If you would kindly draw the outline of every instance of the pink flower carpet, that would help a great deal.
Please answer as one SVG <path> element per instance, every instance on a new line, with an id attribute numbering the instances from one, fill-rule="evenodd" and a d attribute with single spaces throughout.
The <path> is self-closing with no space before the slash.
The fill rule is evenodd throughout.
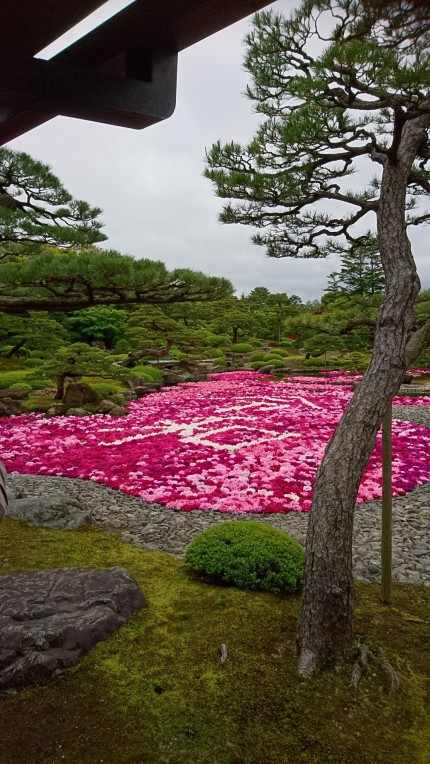
<path id="1" fill-rule="evenodd" d="M 256 372 L 236 372 L 214 375 L 210 381 L 171 387 L 131 403 L 127 418 L 98 415 L 46 418 L 39 414 L 13 416 L 0 420 L 0 456 L 8 470 L 23 473 L 89 479 L 152 502 L 184 510 L 205 509 L 234 512 L 274 513 L 292 511 L 307 512 L 310 508 L 314 478 L 327 444 L 352 394 L 350 382 L 357 378 L 337 373 L 319 378 L 297 378 L 293 381 L 274 381 Z M 403 494 L 430 480 L 430 429 L 409 422 L 393 421 L 393 494 Z M 358 500 L 362 502 L 381 497 L 381 434 L 361 482 Z M 394 404 L 429 406 L 430 397 L 394 399 Z"/>

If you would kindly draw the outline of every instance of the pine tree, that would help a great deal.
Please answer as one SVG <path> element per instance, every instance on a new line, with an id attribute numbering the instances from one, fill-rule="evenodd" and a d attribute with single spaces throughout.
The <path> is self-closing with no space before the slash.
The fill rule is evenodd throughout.
<path id="1" fill-rule="evenodd" d="M 218 196 L 235 201 L 226 202 L 220 217 L 222 222 L 248 224 L 258 229 L 252 240 L 273 257 L 321 257 L 366 243 L 362 233 L 364 219 L 375 218 L 378 246 L 385 275 L 385 296 L 377 318 L 373 358 L 328 446 L 317 474 L 307 537 L 306 565 L 302 604 L 297 633 L 300 675 L 305 676 L 334 665 L 348 654 L 352 643 L 353 588 L 352 569 L 352 535 L 355 501 L 361 477 L 370 456 L 385 409 L 398 388 L 408 365 L 430 339 L 430 324 L 415 328 L 414 304 L 420 285 L 406 229 L 430 221 L 430 214 L 421 203 L 430 191 L 430 174 L 426 166 L 430 157 L 430 18 L 423 24 L 418 3 L 396 0 L 318 0 L 305 0 L 289 20 L 273 11 L 258 13 L 246 41 L 245 67 L 253 79 L 246 93 L 263 120 L 253 140 L 246 146 L 216 143 L 208 153 L 206 175 L 214 182 Z M 361 189 L 349 188 L 347 180 L 358 164 L 368 170 L 368 186 Z"/>
<path id="2" fill-rule="evenodd" d="M 341 255 L 340 281 L 345 291 L 353 295 L 372 296 L 383 291 L 384 287 L 384 273 L 380 256 L 373 236 L 369 241 L 353 245 Z"/>

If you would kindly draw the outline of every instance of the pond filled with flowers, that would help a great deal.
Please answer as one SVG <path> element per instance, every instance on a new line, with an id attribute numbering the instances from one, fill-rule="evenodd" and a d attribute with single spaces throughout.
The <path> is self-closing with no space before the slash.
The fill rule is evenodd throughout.
<path id="1" fill-rule="evenodd" d="M 352 394 L 350 382 L 358 378 L 335 374 L 323 377 L 276 381 L 256 372 L 234 372 L 214 375 L 209 381 L 170 387 L 130 403 L 128 416 L 89 415 L 85 417 L 56 417 L 48 419 L 39 414 L 13 416 L 0 420 L 0 456 L 8 471 L 89 479 L 147 500 L 183 510 L 214 509 L 219 511 L 268 513 L 310 510 L 314 477 L 327 444 Z M 393 420 L 393 494 L 402 494 L 430 480 L 430 429 L 411 423 Z M 381 438 L 380 433 L 360 486 L 358 501 L 381 497 Z M 430 397 L 394 398 L 394 405 L 430 405 Z"/>

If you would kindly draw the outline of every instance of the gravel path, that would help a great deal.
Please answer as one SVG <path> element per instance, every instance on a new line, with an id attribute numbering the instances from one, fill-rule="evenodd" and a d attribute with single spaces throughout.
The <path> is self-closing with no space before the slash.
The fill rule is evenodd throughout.
<path id="1" fill-rule="evenodd" d="M 90 514 L 95 526 L 119 533 L 124 540 L 140 548 L 162 550 L 179 557 L 183 556 L 186 546 L 197 533 L 217 523 L 229 520 L 255 520 L 268 523 L 291 534 L 301 543 L 305 543 L 308 515 L 291 512 L 284 515 L 258 515 L 251 513 L 240 515 L 210 511 L 183 512 L 152 504 L 92 482 L 69 478 L 10 474 L 8 478 L 8 487 L 12 494 L 26 496 L 63 492 L 78 500 Z M 399 581 L 430 586 L 430 482 L 405 496 L 393 498 L 393 579 Z M 381 501 L 371 501 L 357 506 L 355 515 L 353 551 L 355 577 L 360 580 L 375 581 L 380 580 L 380 547 Z M 400 406 L 393 410 L 394 418 L 411 421 L 430 427 L 430 407 L 418 406 Z"/>

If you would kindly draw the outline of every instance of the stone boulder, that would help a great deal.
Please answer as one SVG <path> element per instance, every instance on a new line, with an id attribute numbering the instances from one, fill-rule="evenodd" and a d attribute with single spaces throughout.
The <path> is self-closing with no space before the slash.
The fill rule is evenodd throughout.
<path id="1" fill-rule="evenodd" d="M 68 494 L 59 493 L 54 495 L 14 498 L 9 501 L 8 516 L 21 520 L 30 525 L 47 527 L 65 530 L 77 528 L 90 522 L 90 515 L 78 501 L 69 497 Z"/>
<path id="2" fill-rule="evenodd" d="M 97 413 L 106 414 L 113 416 L 122 416 L 128 413 L 124 408 L 118 405 L 114 402 L 107 399 L 102 400 L 97 409 Z"/>
<path id="3" fill-rule="evenodd" d="M 67 416 L 88 416 L 91 414 L 87 410 L 81 407 L 70 407 L 63 413 Z"/>
<path id="4" fill-rule="evenodd" d="M 0 400 L 8 399 L 17 400 L 22 400 L 28 397 L 28 391 L 20 389 L 5 389 L 0 391 Z"/>
<path id="5" fill-rule="evenodd" d="M 100 400 L 98 393 L 88 384 L 81 382 L 70 382 L 67 388 L 62 402 L 69 405 L 80 406 L 89 403 L 96 403 Z"/>
<path id="6" fill-rule="evenodd" d="M 0 577 L 0 692 L 43 682 L 58 674 L 65 669 L 76 664 L 97 642 L 111 635 L 136 611 L 147 605 L 146 601 L 134 580 L 124 568 L 115 567 L 106 570 L 70 568 L 35 571 L 21 571 Z"/>
<path id="7" fill-rule="evenodd" d="M 9 397 L 0 400 L 0 417 L 13 415 L 22 413 L 22 407 L 20 401 Z"/>

